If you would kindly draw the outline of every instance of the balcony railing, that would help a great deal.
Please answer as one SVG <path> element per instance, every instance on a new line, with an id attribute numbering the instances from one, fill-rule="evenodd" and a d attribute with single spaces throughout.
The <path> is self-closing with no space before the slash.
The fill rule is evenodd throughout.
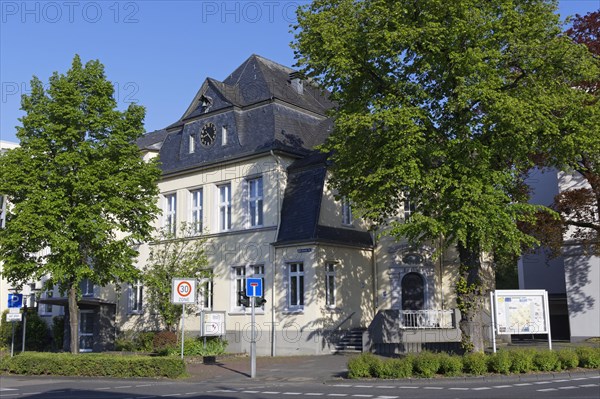
<path id="1" fill-rule="evenodd" d="M 455 328 L 454 314 L 454 310 L 400 310 L 400 328 L 405 329 L 438 329 Z"/>

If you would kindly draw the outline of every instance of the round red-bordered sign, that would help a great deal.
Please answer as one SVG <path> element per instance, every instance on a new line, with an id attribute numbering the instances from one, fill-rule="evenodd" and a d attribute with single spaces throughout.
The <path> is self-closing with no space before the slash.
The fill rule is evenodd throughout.
<path id="1" fill-rule="evenodd" d="M 190 283 L 186 281 L 181 281 L 177 286 L 177 293 L 182 297 L 187 297 L 193 292 L 192 287 Z"/>

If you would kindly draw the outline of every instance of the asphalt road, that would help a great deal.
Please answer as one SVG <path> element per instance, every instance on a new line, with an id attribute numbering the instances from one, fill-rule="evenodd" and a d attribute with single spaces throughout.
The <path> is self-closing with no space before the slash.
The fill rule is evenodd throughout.
<path id="1" fill-rule="evenodd" d="M 357 381 L 353 380 L 305 381 L 301 382 L 241 380 L 237 381 L 204 381 L 200 382 L 138 379 L 134 380 L 108 379 L 5 376 L 0 377 L 0 398 L 13 399 L 29 398 L 42 399 L 137 399 L 178 398 L 188 399 L 211 398 L 240 398 L 244 399 L 273 398 L 308 399 L 312 398 L 385 399 L 418 398 L 477 398 L 494 399 L 539 398 L 600 399 L 600 373 L 596 371 L 591 372 L 538 375 L 527 378 L 523 376 L 492 378 L 465 378 L 397 380 L 377 380 Z"/>

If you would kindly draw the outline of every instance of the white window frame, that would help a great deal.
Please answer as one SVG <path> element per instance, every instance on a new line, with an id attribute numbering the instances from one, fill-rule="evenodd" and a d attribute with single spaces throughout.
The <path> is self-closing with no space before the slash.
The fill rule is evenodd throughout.
<path id="1" fill-rule="evenodd" d="M 222 126 L 221 131 L 221 144 L 222 146 L 226 146 L 228 142 L 226 141 L 228 140 L 227 135 L 228 131 L 227 126 Z"/>
<path id="2" fill-rule="evenodd" d="M 53 304 L 43 303 L 40 310 L 40 315 L 43 316 L 51 316 L 53 313 Z M 49 289 L 42 294 L 42 298 L 45 299 L 49 299 L 53 298 L 54 294 L 54 293 L 53 289 Z"/>
<path id="3" fill-rule="evenodd" d="M 0 194 L 0 228 L 4 228 L 5 227 L 5 223 L 7 206 L 7 201 L 8 203 L 6 196 Z"/>
<path id="4" fill-rule="evenodd" d="M 188 153 L 191 154 L 195 152 L 195 134 L 190 132 L 189 139 Z"/>
<path id="5" fill-rule="evenodd" d="M 192 224 L 192 232 L 195 234 L 201 234 L 203 230 L 203 203 L 204 197 L 203 188 L 199 188 L 190 191 L 190 220 Z"/>
<path id="6" fill-rule="evenodd" d="M 305 299 L 305 274 L 303 262 L 291 262 L 287 264 L 287 280 L 288 285 L 287 302 L 289 311 L 301 311 L 304 309 Z M 296 295 L 293 295 L 294 291 Z"/>
<path id="7" fill-rule="evenodd" d="M 351 203 L 347 197 L 342 197 L 342 224 L 345 225 L 352 225 L 353 220 Z"/>
<path id="8" fill-rule="evenodd" d="M 325 267 L 325 289 L 326 307 L 331 308 L 336 308 L 336 269 L 337 267 L 336 262 L 326 262 Z"/>
<path id="9" fill-rule="evenodd" d="M 213 310 L 213 282 L 212 278 L 204 278 L 199 280 L 199 285 L 198 306 L 200 310 Z"/>
<path id="10" fill-rule="evenodd" d="M 416 207 L 414 202 L 409 200 L 410 199 L 405 199 L 403 203 L 404 209 L 404 220 L 406 221 L 410 220 L 411 216 L 415 211 Z"/>
<path id="11" fill-rule="evenodd" d="M 233 266 L 231 269 L 232 279 L 232 283 L 233 297 L 231 309 L 232 312 L 241 313 L 245 312 L 244 306 L 238 303 L 239 295 L 239 291 L 243 291 L 245 289 L 246 267 L 244 266 Z"/>
<path id="12" fill-rule="evenodd" d="M 257 265 L 237 266 L 233 266 L 231 269 L 233 298 L 231 310 L 232 313 L 242 313 L 251 312 L 250 307 L 246 308 L 238 303 L 239 296 L 237 292 L 245 290 L 246 280 L 247 277 L 256 278 L 261 278 L 263 281 L 263 294 L 262 298 L 265 298 L 266 292 L 264 284 L 265 278 L 265 267 L 262 263 Z M 264 305 L 256 306 L 255 310 L 259 313 L 264 312 Z"/>
<path id="13" fill-rule="evenodd" d="M 262 176 L 254 178 L 247 179 L 247 203 L 248 227 L 262 227 L 264 222 L 264 211 L 263 213 L 264 200 L 263 195 L 264 191 L 263 178 Z"/>
<path id="14" fill-rule="evenodd" d="M 95 285 L 90 279 L 86 278 L 80 282 L 80 286 L 82 289 L 82 297 L 94 297 L 95 295 Z"/>
<path id="15" fill-rule="evenodd" d="M 231 183 L 224 184 L 218 185 L 218 205 L 219 231 L 227 231 L 231 230 L 232 223 L 231 219 L 232 215 L 232 205 L 231 200 L 232 196 L 231 189 Z"/>
<path id="16" fill-rule="evenodd" d="M 138 279 L 134 284 L 129 284 L 129 299 L 128 308 L 129 314 L 143 314 L 143 286 L 142 281 Z"/>
<path id="17" fill-rule="evenodd" d="M 167 232 L 175 236 L 177 231 L 177 194 L 175 193 L 164 194 L 164 226 Z"/>

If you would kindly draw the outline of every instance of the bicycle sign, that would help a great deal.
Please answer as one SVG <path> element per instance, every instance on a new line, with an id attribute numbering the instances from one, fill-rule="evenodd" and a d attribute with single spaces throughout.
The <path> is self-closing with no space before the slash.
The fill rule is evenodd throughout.
<path id="1" fill-rule="evenodd" d="M 171 302 L 175 304 L 194 304 L 196 301 L 196 279 L 174 278 L 172 281 L 172 295 Z"/>

